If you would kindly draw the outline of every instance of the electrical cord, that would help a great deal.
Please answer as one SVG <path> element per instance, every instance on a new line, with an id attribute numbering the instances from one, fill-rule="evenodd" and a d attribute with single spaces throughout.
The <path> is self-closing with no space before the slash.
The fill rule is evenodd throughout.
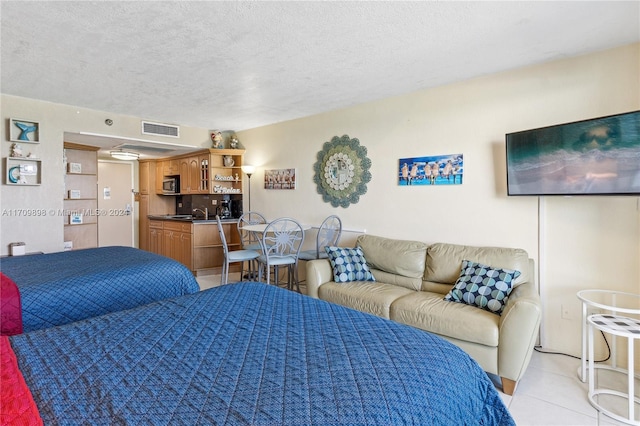
<path id="1" fill-rule="evenodd" d="M 540 353 L 547 354 L 561 355 L 566 356 L 577 359 L 581 359 L 582 357 L 560 352 L 548 351 L 541 350 L 543 346 L 537 345 L 533 347 L 535 351 Z M 608 342 L 604 332 L 600 331 L 603 338 L 607 347 L 608 354 L 606 358 L 601 360 L 595 360 L 594 363 L 600 363 L 605 362 L 609 360 L 611 356 L 611 350 Z"/>

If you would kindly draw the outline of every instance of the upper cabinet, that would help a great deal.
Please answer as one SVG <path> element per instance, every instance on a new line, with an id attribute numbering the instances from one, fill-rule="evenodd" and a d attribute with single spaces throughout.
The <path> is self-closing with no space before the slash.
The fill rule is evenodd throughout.
<path id="1" fill-rule="evenodd" d="M 208 175 L 208 155 L 201 156 L 199 155 L 195 155 L 188 157 L 179 158 L 180 182 L 180 194 L 208 194 L 208 187 L 206 179 L 203 181 L 203 173 Z M 206 170 L 203 170 L 202 164 L 206 164 Z M 202 159 L 204 159 L 204 163 L 201 163 Z"/>
<path id="2" fill-rule="evenodd" d="M 180 176 L 180 195 L 191 194 L 242 194 L 242 166 L 245 149 L 208 149 L 185 156 L 158 160 L 156 170 L 156 194 L 162 194 L 162 181 L 165 176 Z"/>

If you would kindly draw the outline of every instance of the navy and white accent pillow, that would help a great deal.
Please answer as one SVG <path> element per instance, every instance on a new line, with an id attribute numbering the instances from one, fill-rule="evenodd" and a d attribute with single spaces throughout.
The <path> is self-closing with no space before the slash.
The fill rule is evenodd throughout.
<path id="1" fill-rule="evenodd" d="M 337 283 L 341 283 L 355 281 L 375 281 L 365 259 L 362 251 L 359 247 L 353 248 L 347 248 L 330 246 L 326 246 L 325 249 L 333 269 L 334 281 Z"/>
<path id="2" fill-rule="evenodd" d="M 468 304 L 501 315 L 510 294 L 513 288 L 514 281 L 521 275 L 520 271 L 502 268 L 496 268 L 467 260 L 463 260 L 460 275 L 453 287 L 443 300 Z"/>

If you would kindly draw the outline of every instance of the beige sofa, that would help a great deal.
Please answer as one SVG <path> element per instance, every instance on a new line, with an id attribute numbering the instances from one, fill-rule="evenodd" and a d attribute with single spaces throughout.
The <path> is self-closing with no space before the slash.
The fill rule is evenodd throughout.
<path id="1" fill-rule="evenodd" d="M 534 282 L 534 264 L 525 251 L 520 249 L 489 247 L 476 247 L 439 243 L 428 245 L 421 242 L 390 239 L 369 235 L 360 235 L 356 243 L 362 250 L 376 281 L 334 282 L 330 261 L 325 259 L 309 261 L 306 266 L 307 292 L 309 296 L 342 305 L 416 327 L 434 333 L 459 346 L 478 362 L 484 371 L 500 376 L 504 393 L 512 395 L 530 360 L 541 320 L 541 306 Z M 501 315 L 462 303 L 451 302 L 443 300 L 458 278 L 463 260 L 475 261 L 489 266 L 519 270 L 521 274 L 514 282 L 514 287 Z"/>

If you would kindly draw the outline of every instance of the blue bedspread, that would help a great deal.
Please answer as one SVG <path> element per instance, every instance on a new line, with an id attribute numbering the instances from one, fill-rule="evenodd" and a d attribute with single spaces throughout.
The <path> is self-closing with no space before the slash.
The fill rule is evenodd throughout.
<path id="1" fill-rule="evenodd" d="M 260 283 L 238 283 L 54 328 L 11 337 L 11 343 L 45 424 L 218 425 L 431 425 L 514 425 L 513 421 L 493 385 L 477 363 L 455 346 L 434 335 L 377 317 Z"/>
<path id="2" fill-rule="evenodd" d="M 25 332 L 56 326 L 112 312 L 131 308 L 159 300 L 197 292 L 199 287 L 192 273 L 183 265 L 171 259 L 131 247 L 115 246 L 45 254 L 2 258 L 0 270 L 17 284 L 20 291 L 23 327 Z"/>

